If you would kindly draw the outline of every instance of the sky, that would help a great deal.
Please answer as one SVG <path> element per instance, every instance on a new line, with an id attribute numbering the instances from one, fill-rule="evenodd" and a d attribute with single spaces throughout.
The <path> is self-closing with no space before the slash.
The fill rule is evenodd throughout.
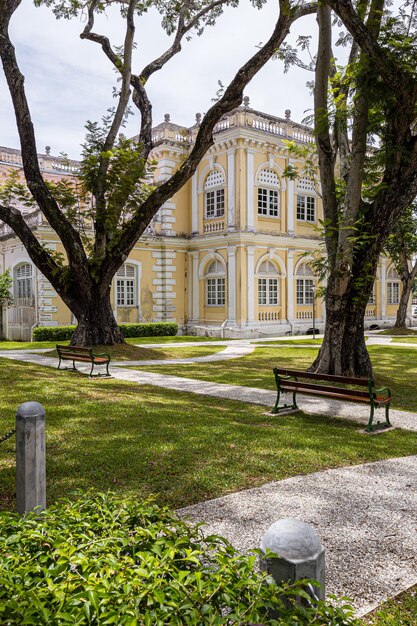
<path id="1" fill-rule="evenodd" d="M 52 154 L 66 153 L 71 158 L 79 158 L 86 120 L 98 121 L 115 102 L 112 96 L 112 90 L 116 83 L 116 75 L 100 47 L 95 43 L 80 39 L 79 35 L 85 25 L 79 20 L 57 20 L 48 7 L 35 8 L 30 0 L 24 0 L 12 19 L 10 31 L 24 78 L 36 134 L 38 152 L 44 152 L 45 146 L 50 146 Z M 194 36 L 190 42 L 184 41 L 182 51 L 150 79 L 147 88 L 153 105 L 154 125 L 162 122 L 165 113 L 170 113 L 171 121 L 188 127 L 194 123 L 196 112 L 204 113 L 210 106 L 218 88 L 218 79 L 226 85 L 240 67 L 256 50 L 256 45 L 269 39 L 277 17 L 277 0 L 269 0 L 262 10 L 254 9 L 248 0 L 242 0 L 238 9 L 227 9 L 214 27 L 208 28 L 201 37 Z M 301 122 L 312 107 L 312 99 L 306 84 L 314 75 L 295 67 L 285 75 L 281 61 L 270 61 L 248 86 L 244 94 L 250 97 L 250 106 L 257 110 L 283 117 L 286 109 L 291 109 L 291 120 Z M 137 48 L 134 53 L 133 71 L 137 72 L 168 47 L 169 41 L 160 24 L 160 16 L 154 12 L 138 20 L 136 27 Z M 4 76 L 0 68 L 0 146 L 20 148 L 11 101 Z M 124 36 L 122 21 L 116 12 L 111 11 L 95 26 L 95 31 L 108 35 L 115 45 L 121 44 Z M 311 34 L 315 38 L 316 24 L 314 17 L 310 16 L 300 20 L 294 25 L 287 41 L 294 44 L 298 34 Z M 139 115 L 132 115 L 124 134 L 132 136 L 138 133 Z"/>

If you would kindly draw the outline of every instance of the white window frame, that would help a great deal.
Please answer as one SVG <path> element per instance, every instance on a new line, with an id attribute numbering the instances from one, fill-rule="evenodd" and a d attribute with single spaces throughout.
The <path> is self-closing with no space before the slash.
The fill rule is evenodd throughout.
<path id="1" fill-rule="evenodd" d="M 314 278 L 304 278 L 296 277 L 296 301 L 297 305 L 302 306 L 312 306 L 314 298 Z"/>
<path id="2" fill-rule="evenodd" d="M 225 181 L 223 173 L 218 169 L 213 169 L 208 175 L 205 180 L 204 191 L 204 220 L 210 220 L 224 217 L 225 211 Z"/>
<path id="3" fill-rule="evenodd" d="M 280 197 L 281 187 L 278 175 L 272 168 L 264 167 L 258 172 L 256 179 L 257 189 L 257 211 L 259 217 L 278 219 L 280 218 Z"/>
<path id="4" fill-rule="evenodd" d="M 225 208 L 225 190 L 224 186 L 219 188 L 209 189 L 205 190 L 205 220 L 216 219 L 224 216 Z"/>
<path id="5" fill-rule="evenodd" d="M 262 217 L 267 217 L 276 219 L 280 219 L 280 189 L 271 187 L 259 186 L 258 189 L 258 215 Z"/>
<path id="6" fill-rule="evenodd" d="M 223 307 L 226 303 L 226 277 L 224 268 L 219 260 L 216 259 L 208 264 L 205 275 L 206 286 L 205 290 L 206 296 L 206 307 Z M 216 272 L 210 272 L 210 267 L 211 269 L 215 263 L 216 265 Z"/>
<path id="7" fill-rule="evenodd" d="M 316 223 L 316 213 L 317 209 L 316 204 L 316 196 L 311 194 L 297 193 L 296 212 L 297 221 L 300 221 L 310 223 Z"/>
<path id="8" fill-rule="evenodd" d="M 258 284 L 258 306 L 280 306 L 280 276 L 274 264 L 271 261 L 267 260 L 261 263 L 257 272 Z"/>
<path id="9" fill-rule="evenodd" d="M 115 277 L 115 299 L 117 308 L 133 308 L 138 306 L 138 284 L 137 269 L 134 264 L 126 263 L 120 267 Z M 127 275 L 128 268 L 133 268 L 133 275 Z"/>
<path id="10" fill-rule="evenodd" d="M 16 265 L 13 272 L 14 284 L 14 296 L 15 300 L 31 300 L 34 298 L 33 279 L 33 266 L 27 262 L 23 262 Z"/>
<path id="11" fill-rule="evenodd" d="M 387 283 L 387 304 L 391 305 L 395 305 L 399 304 L 400 300 L 400 282 L 395 280 L 388 280 Z"/>

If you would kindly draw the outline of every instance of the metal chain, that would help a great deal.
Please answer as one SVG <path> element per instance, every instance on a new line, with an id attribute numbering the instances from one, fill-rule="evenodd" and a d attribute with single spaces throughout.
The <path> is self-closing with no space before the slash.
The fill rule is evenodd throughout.
<path id="1" fill-rule="evenodd" d="M 0 443 L 1 443 L 7 440 L 13 436 L 16 432 L 16 428 L 14 428 L 14 429 L 5 434 L 4 436 L 0 437 Z"/>

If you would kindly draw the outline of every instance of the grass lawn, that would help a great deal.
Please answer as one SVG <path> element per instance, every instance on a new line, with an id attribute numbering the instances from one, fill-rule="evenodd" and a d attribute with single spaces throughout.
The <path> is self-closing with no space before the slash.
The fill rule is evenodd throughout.
<path id="1" fill-rule="evenodd" d="M 272 368 L 277 365 L 290 367 L 296 369 L 306 369 L 314 360 L 316 353 L 312 348 L 296 348 L 281 345 L 273 347 L 259 347 L 251 354 L 241 358 L 204 364 L 145 366 L 138 368 L 148 371 L 153 371 L 209 381 L 269 389 L 275 389 L 275 385 Z M 374 368 L 375 378 L 378 387 L 386 386 L 391 389 L 393 396 L 392 408 L 417 412 L 417 396 L 416 392 L 417 372 L 417 362 L 415 350 L 411 348 L 373 345 L 368 348 Z"/>
<path id="2" fill-rule="evenodd" d="M 165 344 L 187 342 L 210 342 L 223 341 L 217 338 L 207 337 L 183 336 L 161 336 L 159 337 L 149 337 L 127 338 L 126 343 L 131 345 L 152 344 Z M 69 345 L 69 341 L 48 341 L 34 342 L 0 341 L 0 350 L 15 350 L 48 349 L 54 349 L 57 343 L 64 345 Z"/>
<path id="3" fill-rule="evenodd" d="M 289 345 L 311 345 L 313 346 L 322 344 L 322 338 L 318 339 L 298 339 L 284 340 L 268 341 L 264 341 L 258 340 L 260 341 L 253 342 L 253 344 L 272 345 L 278 345 L 282 346 Z"/>
<path id="4" fill-rule="evenodd" d="M 225 349 L 225 346 L 208 345 L 204 344 L 195 346 L 179 346 L 167 344 L 165 348 L 146 348 L 139 345 L 132 345 L 131 343 L 111 346 L 99 345 L 94 347 L 95 354 L 108 353 L 113 361 L 165 360 L 207 356 L 217 353 Z M 44 355 L 59 358 L 55 346 L 53 349 L 44 353 Z"/>
<path id="5" fill-rule="evenodd" d="M 398 328 L 390 327 L 392 328 L 387 328 L 376 334 L 380 335 L 401 336 L 406 335 L 404 336 L 417 335 L 417 330 L 409 328 Z"/>
<path id="6" fill-rule="evenodd" d="M 417 622 L 417 584 L 392 599 L 384 603 L 364 619 L 364 624 L 371 626 L 415 626 Z"/>
<path id="7" fill-rule="evenodd" d="M 416 344 L 417 342 L 417 337 L 411 337 L 403 336 L 405 337 L 397 338 L 396 337 L 392 339 L 392 343 L 405 343 Z"/>
<path id="8" fill-rule="evenodd" d="M 346 420 L 337 420 L 326 417 L 298 415 L 275 417 L 265 413 L 265 407 L 148 387 L 112 379 L 90 380 L 84 376 L 25 363 L 0 359 L 0 382 L 7 393 L 0 396 L 0 436 L 13 427 L 16 408 L 24 401 L 35 400 L 43 403 L 47 416 L 47 470 L 49 503 L 78 489 L 112 490 L 141 497 L 155 493 L 159 502 L 175 507 L 179 507 L 271 481 L 330 468 L 413 454 L 417 445 L 417 433 L 395 430 L 378 437 L 367 438 L 360 432 L 361 427 Z M 14 478 L 14 438 L 0 444 L 0 508 L 13 508 Z"/>

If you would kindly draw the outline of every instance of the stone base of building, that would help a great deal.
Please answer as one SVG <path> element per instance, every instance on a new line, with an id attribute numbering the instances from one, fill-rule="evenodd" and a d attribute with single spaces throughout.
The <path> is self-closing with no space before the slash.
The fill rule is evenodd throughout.
<path id="1" fill-rule="evenodd" d="M 277 336 L 292 336 L 312 334 L 313 325 L 312 320 L 303 321 L 297 320 L 292 321 L 286 320 L 279 323 L 259 323 L 255 322 L 244 324 L 226 322 L 222 324 L 203 323 L 190 321 L 182 327 L 182 334 L 186 335 L 219 338 L 246 339 L 265 338 Z M 394 317 L 386 318 L 372 318 L 365 320 L 365 330 L 371 330 L 371 326 L 377 326 L 381 329 L 392 327 L 395 321 Z M 325 326 L 325 321 L 321 319 L 316 321 L 314 326 L 318 335 L 323 335 Z M 407 318 L 407 326 L 412 325 L 410 318 Z"/>

